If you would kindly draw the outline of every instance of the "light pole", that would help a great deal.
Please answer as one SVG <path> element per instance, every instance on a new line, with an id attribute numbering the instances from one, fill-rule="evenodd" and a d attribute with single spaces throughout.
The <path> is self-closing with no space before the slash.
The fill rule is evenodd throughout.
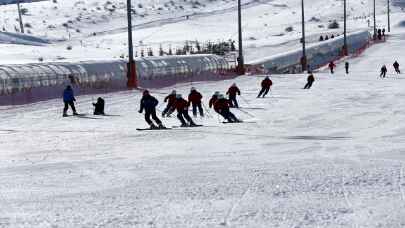
<path id="1" fill-rule="evenodd" d="M 344 0 L 344 42 L 343 51 L 343 55 L 346 56 L 348 55 L 347 36 L 347 0 Z"/>
<path id="2" fill-rule="evenodd" d="M 240 76 L 241 75 L 245 74 L 244 62 L 243 53 L 242 32 L 242 24 L 241 5 L 241 0 L 238 0 L 238 34 L 239 52 L 237 60 L 238 61 L 237 72 Z"/>
<path id="3" fill-rule="evenodd" d="M 373 27 L 374 31 L 373 36 L 374 40 L 376 40 L 377 36 L 376 19 L 376 0 L 373 0 L 373 17 L 374 23 Z"/>
<path id="4" fill-rule="evenodd" d="M 388 22 L 388 32 L 392 31 L 391 30 L 390 19 L 390 0 L 387 0 L 387 8 Z"/>
<path id="5" fill-rule="evenodd" d="M 127 80 L 128 78 L 127 84 L 128 88 L 135 88 L 137 87 L 136 76 L 136 71 L 134 58 L 133 53 L 133 45 L 132 30 L 132 26 L 131 7 L 131 0 L 127 0 L 127 9 L 128 29 L 128 53 L 129 61 L 127 65 Z"/>
<path id="6" fill-rule="evenodd" d="M 308 70 L 307 69 L 307 65 L 306 48 L 305 31 L 305 22 L 304 5 L 304 0 L 301 0 L 302 14 L 302 39 L 301 37 L 302 43 L 302 52 L 301 63 L 302 71 Z"/>
<path id="7" fill-rule="evenodd" d="M 20 4 L 20 0 L 17 1 L 17 6 L 18 10 L 19 18 L 20 29 L 21 33 L 24 33 L 24 28 L 22 18 L 22 16 Z"/>

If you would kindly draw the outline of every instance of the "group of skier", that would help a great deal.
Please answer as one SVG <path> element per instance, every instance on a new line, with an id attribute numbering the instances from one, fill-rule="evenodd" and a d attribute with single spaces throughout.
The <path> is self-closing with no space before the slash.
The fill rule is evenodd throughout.
<path id="1" fill-rule="evenodd" d="M 194 87 L 191 87 L 187 100 L 175 90 L 174 90 L 164 98 L 164 102 L 168 103 L 162 113 L 162 118 L 170 117 L 173 112 L 177 111 L 177 117 L 181 124 L 181 127 L 189 127 L 198 126 L 189 115 L 189 107 L 192 106 L 192 114 L 195 119 L 198 115 L 204 118 L 203 98 L 202 94 Z M 230 108 L 239 108 L 237 97 L 241 95 L 241 91 L 234 82 L 228 89 L 225 95 L 217 91 L 212 95 L 209 101 L 209 108 L 212 109 L 230 123 L 241 122 L 230 110 Z M 148 90 L 144 90 L 140 103 L 140 108 L 139 113 L 144 113 L 145 119 L 151 129 L 162 129 L 166 128 L 158 117 L 156 110 L 159 102 L 156 98 L 152 96 Z M 74 103 L 76 101 L 72 87 L 69 84 L 63 92 L 63 100 L 64 104 L 63 115 L 64 117 L 68 116 L 67 111 L 70 105 L 74 115 L 79 115 L 76 110 Z M 271 90 L 273 83 L 269 76 L 266 76 L 261 83 L 261 88 L 256 98 L 264 98 Z M 104 110 L 105 102 L 100 96 L 94 104 L 94 115 L 105 115 Z M 303 89 L 310 89 L 315 80 L 314 74 L 310 70 L 308 73 L 307 82 Z M 381 69 L 380 77 L 386 78 L 387 68 L 384 64 Z M 334 73 L 335 64 L 332 60 L 328 65 L 331 73 Z M 399 64 L 396 60 L 393 65 L 396 73 L 400 74 Z M 349 63 L 345 62 L 346 75 L 349 73 Z"/>

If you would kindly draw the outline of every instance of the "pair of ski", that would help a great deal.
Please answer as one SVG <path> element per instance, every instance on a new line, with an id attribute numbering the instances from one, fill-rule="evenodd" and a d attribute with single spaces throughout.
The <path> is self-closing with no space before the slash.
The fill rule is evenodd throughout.
<path id="1" fill-rule="evenodd" d="M 164 130 L 180 129 L 191 128 L 200 127 L 204 127 L 204 125 L 196 125 L 192 126 L 188 125 L 189 126 L 174 126 L 171 128 L 138 128 L 135 130 L 142 131 L 147 131 Z M 255 123 L 257 122 L 248 121 L 232 122 L 228 122 L 224 121 L 223 124 L 232 124 L 249 123 Z"/>
<path id="2" fill-rule="evenodd" d="M 165 127 L 163 128 L 138 128 L 135 130 L 142 131 L 146 131 L 163 130 L 168 130 L 177 129 L 184 128 L 188 128 L 203 127 L 203 125 L 189 125 L 185 126 L 174 126 L 170 128 Z"/>
<path id="3" fill-rule="evenodd" d="M 105 116 L 109 117 L 120 116 L 118 115 L 107 114 L 99 115 L 90 116 L 87 114 L 78 114 L 76 115 L 72 115 L 62 116 L 65 117 L 75 117 L 79 118 L 92 119 L 102 119 L 99 117 Z"/>

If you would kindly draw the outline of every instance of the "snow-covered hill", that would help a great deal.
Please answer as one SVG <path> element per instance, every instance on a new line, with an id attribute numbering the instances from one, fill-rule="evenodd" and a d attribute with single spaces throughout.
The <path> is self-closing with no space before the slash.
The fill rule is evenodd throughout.
<path id="1" fill-rule="evenodd" d="M 15 45 L 9 45 L 7 40 L 2 41 L 8 45 L 0 45 L 0 62 L 6 63 L 17 62 L 37 62 L 39 58 L 45 61 L 107 59 L 124 57 L 127 53 L 126 18 L 126 0 L 108 0 L 104 1 L 92 0 L 81 1 L 61 0 L 48 1 L 23 5 L 26 14 L 23 18 L 27 32 L 52 40 L 53 44 L 43 47 L 34 47 Z M 156 51 L 160 45 L 167 50 L 170 46 L 174 48 L 182 46 L 186 40 L 212 41 L 233 39 L 237 39 L 236 14 L 236 0 L 167 0 L 153 1 L 144 1 L 133 1 L 133 18 L 135 26 L 134 37 L 138 53 L 144 48 L 152 47 Z M 300 27 L 300 0 L 243 0 L 244 37 L 246 52 L 246 58 L 250 60 L 260 57 L 265 57 L 299 47 Z M 329 35 L 341 33 L 341 29 L 331 30 L 326 27 L 333 20 L 342 21 L 342 0 L 312 0 L 306 2 L 306 14 L 308 38 L 309 42 L 316 42 L 320 35 Z M 356 30 L 360 28 L 366 28 L 371 11 L 371 1 L 348 1 L 349 9 L 349 30 Z M 6 31 L 14 31 L 18 26 L 16 6 L 0 6 L 0 28 Z M 385 27 L 386 0 L 377 0 L 378 26 Z M 401 8 L 393 7 L 393 12 L 398 12 Z"/>
<path id="2" fill-rule="evenodd" d="M 28 105 L 0 108 L 0 227 L 163 227 L 167 228 L 190 227 L 247 227 L 263 228 L 274 227 L 330 228 L 341 227 L 398 228 L 405 226 L 405 140 L 405 108 L 404 75 L 395 75 L 391 65 L 397 59 L 402 66 L 405 61 L 404 45 L 405 29 L 396 27 L 388 42 L 374 45 L 358 58 L 347 60 L 351 63 L 350 74 L 346 76 L 342 65 L 338 65 L 336 74 L 331 75 L 326 71 L 315 74 L 316 80 L 311 90 L 303 90 L 306 75 L 273 75 L 274 87 L 267 99 L 256 99 L 262 76 L 244 76 L 231 81 L 211 82 L 178 85 L 174 87 L 150 91 L 161 101 L 173 88 L 186 95 L 192 85 L 203 93 L 205 105 L 213 91 L 224 91 L 235 81 L 243 92 L 239 98 L 242 110 L 233 110 L 238 117 L 255 123 L 226 124 L 211 110 L 206 110 L 206 118 L 195 120 L 206 127 L 150 132 L 137 132 L 136 127 L 146 127 L 143 116 L 137 112 L 141 90 L 99 95 L 106 99 L 106 111 L 113 116 L 91 117 L 92 102 L 98 96 L 79 96 L 78 111 L 89 114 L 88 118 L 61 118 L 62 104 L 59 99 Z M 390 71 L 386 79 L 379 78 L 379 67 L 386 63 Z M 163 121 L 168 126 L 179 125 L 177 118 L 168 118 Z M 161 103 L 158 108 L 162 110 L 166 104 Z M 397 17 L 396 24 L 405 18 Z"/>

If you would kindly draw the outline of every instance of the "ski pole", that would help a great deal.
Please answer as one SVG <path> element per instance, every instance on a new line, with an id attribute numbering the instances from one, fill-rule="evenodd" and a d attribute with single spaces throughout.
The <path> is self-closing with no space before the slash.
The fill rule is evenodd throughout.
<path id="1" fill-rule="evenodd" d="M 244 113 L 249 116 L 253 118 L 257 117 L 256 116 L 248 112 L 241 109 L 238 110 L 241 111 L 243 113 Z"/>

